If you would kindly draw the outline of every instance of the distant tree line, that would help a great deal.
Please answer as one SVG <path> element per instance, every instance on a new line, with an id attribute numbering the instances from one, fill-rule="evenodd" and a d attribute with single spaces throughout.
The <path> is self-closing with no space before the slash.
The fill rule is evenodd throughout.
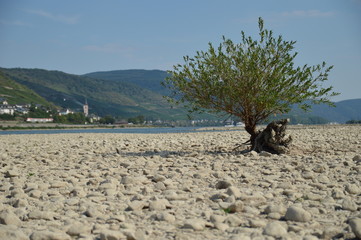
<path id="1" fill-rule="evenodd" d="M 0 120 L 11 121 L 11 120 L 15 120 L 15 115 L 9 114 L 0 114 Z"/>
<path id="2" fill-rule="evenodd" d="M 128 119 L 128 123 L 139 124 L 143 124 L 145 120 L 145 117 L 142 115 L 140 115 L 135 117 L 129 118 Z"/>
<path id="3" fill-rule="evenodd" d="M 100 119 L 99 122 L 101 124 L 114 124 L 115 122 L 115 118 L 110 115 L 106 115 L 106 116 Z"/>
<path id="4" fill-rule="evenodd" d="M 66 115 L 54 115 L 53 118 L 55 123 L 66 123 L 79 124 L 83 124 L 90 121 L 89 120 L 83 113 L 70 113 Z"/>
<path id="5" fill-rule="evenodd" d="M 361 120 L 350 120 L 345 123 L 347 124 L 361 124 Z"/>

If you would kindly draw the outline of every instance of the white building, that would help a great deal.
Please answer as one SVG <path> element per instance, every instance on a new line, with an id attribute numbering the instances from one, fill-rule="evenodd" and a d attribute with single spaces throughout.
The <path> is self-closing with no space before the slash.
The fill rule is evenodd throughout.
<path id="1" fill-rule="evenodd" d="M 53 118 L 28 118 L 27 117 L 26 122 L 37 123 L 44 123 L 53 122 Z"/>
<path id="2" fill-rule="evenodd" d="M 60 115 L 64 115 L 73 114 L 74 112 L 68 109 L 64 109 L 60 111 L 59 114 Z"/>
<path id="3" fill-rule="evenodd" d="M 13 115 L 15 112 L 16 108 L 15 106 L 6 104 L 5 106 L 5 104 L 1 104 L 0 107 L 0 114 L 8 114 Z"/>
<path id="4" fill-rule="evenodd" d="M 86 118 L 89 114 L 89 107 L 86 99 L 84 106 L 83 104 L 83 111 Z"/>

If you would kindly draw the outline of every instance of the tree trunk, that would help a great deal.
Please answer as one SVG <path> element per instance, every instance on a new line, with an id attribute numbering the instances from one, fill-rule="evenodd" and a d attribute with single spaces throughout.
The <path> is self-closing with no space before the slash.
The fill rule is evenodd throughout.
<path id="1" fill-rule="evenodd" d="M 284 120 L 275 121 L 271 122 L 263 131 L 257 133 L 255 137 L 251 134 L 251 138 L 252 150 L 259 152 L 265 151 L 278 154 L 289 153 L 289 146 L 292 141 L 292 137 L 286 134 L 286 126 L 289 122 L 289 119 L 282 119 Z M 252 136 L 254 139 L 254 143 L 252 143 Z"/>
<path id="2" fill-rule="evenodd" d="M 246 124 L 245 129 L 250 135 L 250 140 L 249 140 L 252 147 L 251 146 L 252 150 L 254 148 L 256 139 L 260 132 L 256 130 L 256 128 L 255 124 L 251 125 Z"/>

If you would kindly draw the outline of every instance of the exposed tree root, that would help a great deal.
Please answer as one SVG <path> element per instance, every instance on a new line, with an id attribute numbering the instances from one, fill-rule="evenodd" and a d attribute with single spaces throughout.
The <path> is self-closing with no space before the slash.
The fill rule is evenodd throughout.
<path id="1" fill-rule="evenodd" d="M 278 154 L 283 154 L 289 152 L 289 146 L 292 141 L 292 137 L 286 134 L 286 127 L 289 122 L 289 119 L 283 119 L 278 121 L 274 121 L 267 125 L 266 129 L 260 132 L 255 139 L 254 145 L 251 149 L 257 152 L 265 151 Z"/>

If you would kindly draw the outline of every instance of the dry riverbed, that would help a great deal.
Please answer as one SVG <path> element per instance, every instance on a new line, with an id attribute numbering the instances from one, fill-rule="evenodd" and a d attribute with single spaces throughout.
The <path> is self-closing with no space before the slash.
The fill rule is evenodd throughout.
<path id="1" fill-rule="evenodd" d="M 328 126 L 293 128 L 288 130 L 294 139 L 292 153 L 285 155 L 275 155 L 251 152 L 244 154 L 232 150 L 236 145 L 246 141 L 248 137 L 245 131 L 180 133 L 174 134 L 65 134 L 43 135 L 0 135 L 0 239 L 62 240 L 71 239 L 230 239 L 293 239 L 307 240 L 320 239 L 352 239 L 361 238 L 361 125 L 351 126 Z"/>

